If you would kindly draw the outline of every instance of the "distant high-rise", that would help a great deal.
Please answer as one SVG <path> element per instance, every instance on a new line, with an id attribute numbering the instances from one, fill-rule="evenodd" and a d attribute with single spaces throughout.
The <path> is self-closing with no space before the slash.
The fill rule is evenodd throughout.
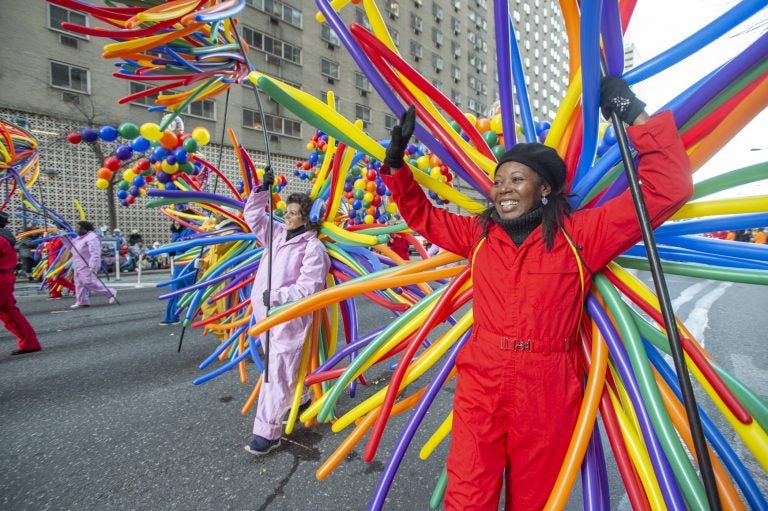
<path id="1" fill-rule="evenodd" d="M 101 156 L 108 156 L 113 145 L 105 144 L 106 154 L 67 144 L 65 134 L 88 125 L 158 122 L 161 114 L 146 111 L 152 100 L 146 98 L 120 106 L 118 99 L 147 87 L 149 83 L 114 79 L 114 62 L 101 58 L 104 41 L 60 29 L 62 21 L 99 26 L 100 22 L 87 15 L 44 2 L 8 2 L 0 19 L 0 30 L 7 36 L 0 50 L 0 115 L 14 122 L 24 124 L 41 140 L 45 196 L 52 207 L 75 219 L 72 198 L 78 198 L 89 215 L 99 226 L 107 222 L 104 193 L 93 186 Z M 327 23 L 316 23 L 314 2 L 271 0 L 248 0 L 246 8 L 238 15 L 241 32 L 250 47 L 249 57 L 257 69 L 321 98 L 330 90 L 335 93 L 337 110 L 348 119 L 361 119 L 371 137 L 384 139 L 396 121 Z M 388 0 L 377 4 L 400 53 L 411 65 L 464 111 L 486 117 L 498 94 L 492 4 L 486 0 Z M 510 10 L 518 39 L 535 119 L 551 119 L 568 83 L 567 43 L 557 2 L 550 0 L 510 0 Z M 232 127 L 240 142 L 250 150 L 258 164 L 263 164 L 264 140 L 252 87 L 233 86 L 226 105 L 224 94 L 189 105 L 183 113 L 188 132 L 196 125 L 207 127 L 213 142 L 202 151 L 232 179 L 239 179 L 234 152 L 219 145 L 229 146 L 229 138 L 221 134 Z M 306 143 L 314 130 L 282 106 L 263 96 L 273 167 L 290 175 L 295 161 L 306 158 Z M 142 229 L 146 239 L 165 241 L 168 229 L 159 215 L 134 206 L 118 209 L 118 225 L 123 229 Z M 341 11 L 343 21 L 370 26 L 362 5 L 349 5 Z M 305 190 L 307 183 L 292 183 L 291 188 Z"/>

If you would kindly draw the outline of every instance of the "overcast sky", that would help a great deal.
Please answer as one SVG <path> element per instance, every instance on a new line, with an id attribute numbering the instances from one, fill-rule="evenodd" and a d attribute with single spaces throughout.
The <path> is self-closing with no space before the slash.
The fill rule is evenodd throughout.
<path id="1" fill-rule="evenodd" d="M 635 43 L 640 62 L 656 56 L 692 34 L 737 4 L 738 0 L 639 0 L 629 27 L 628 40 Z M 657 109 L 702 77 L 743 50 L 767 29 L 768 8 L 765 8 L 746 22 L 689 58 L 636 86 L 635 90 L 648 105 L 649 112 Z M 694 176 L 694 180 L 698 181 L 729 170 L 768 160 L 768 110 L 764 110 Z M 745 195 L 768 194 L 768 181 L 762 181 L 760 186 L 737 190 L 735 195 Z M 762 25 L 759 29 L 745 32 L 747 28 L 761 21 Z"/>

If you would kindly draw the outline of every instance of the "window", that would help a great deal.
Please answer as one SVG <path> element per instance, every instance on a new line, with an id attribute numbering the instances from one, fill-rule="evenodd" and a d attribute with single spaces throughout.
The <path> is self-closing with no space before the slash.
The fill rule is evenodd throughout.
<path id="1" fill-rule="evenodd" d="M 264 115 L 268 132 L 286 136 L 293 138 L 301 138 L 301 123 L 298 121 L 270 114 Z M 258 111 L 243 108 L 243 127 L 250 129 L 261 130 L 263 129 Z"/>
<path id="2" fill-rule="evenodd" d="M 63 8 L 52 4 L 48 4 L 49 20 L 49 28 L 58 31 L 62 31 L 75 37 L 88 40 L 88 36 L 66 30 L 61 27 L 62 22 L 67 22 L 88 27 L 88 18 L 85 14 L 75 11 Z"/>
<path id="3" fill-rule="evenodd" d="M 361 25 L 370 31 L 371 27 L 370 22 L 365 14 L 364 10 L 356 7 L 355 12 L 355 22 Z"/>
<path id="4" fill-rule="evenodd" d="M 456 83 L 460 82 L 461 76 L 461 72 L 459 67 L 455 65 L 451 65 L 451 76 Z"/>
<path id="5" fill-rule="evenodd" d="M 461 92 L 455 89 L 451 89 L 451 99 L 452 103 L 458 107 L 462 106 L 461 105 Z"/>
<path id="6" fill-rule="evenodd" d="M 437 23 L 443 19 L 443 12 L 442 8 L 437 2 L 433 1 L 432 6 L 432 14 Z"/>
<path id="7" fill-rule="evenodd" d="M 211 120 L 215 120 L 215 101 L 206 99 L 190 103 L 186 109 L 187 114 L 194 117 L 198 117 Z"/>
<path id="8" fill-rule="evenodd" d="M 460 57 L 461 53 L 461 47 L 459 43 L 455 41 L 451 41 L 451 48 L 454 59 L 458 59 Z"/>
<path id="9" fill-rule="evenodd" d="M 329 25 L 324 23 L 321 27 L 321 39 L 326 42 L 331 46 L 340 47 L 340 40 L 335 32 Z"/>
<path id="10" fill-rule="evenodd" d="M 444 65 L 444 61 L 442 57 L 435 53 L 433 53 L 432 56 L 432 65 L 437 72 L 441 71 L 443 69 Z"/>
<path id="11" fill-rule="evenodd" d="M 158 92 L 154 92 L 154 93 L 137 98 L 131 101 L 132 104 L 135 104 L 147 106 L 155 106 L 157 98 L 159 94 Z M 152 86 L 138 82 L 130 81 L 129 84 L 129 92 L 131 95 L 140 92 L 144 91 L 151 88 Z"/>
<path id="12" fill-rule="evenodd" d="M 340 69 L 338 63 L 321 57 L 321 74 L 329 78 L 338 80 L 340 77 Z"/>
<path id="13" fill-rule="evenodd" d="M 396 46 L 399 46 L 400 41 L 399 40 L 399 31 L 391 26 L 387 25 L 387 29 L 393 41 Z"/>
<path id="14" fill-rule="evenodd" d="M 248 45 L 253 48 L 274 56 L 278 57 L 299 65 L 301 64 L 301 49 L 297 47 L 279 40 L 250 28 L 244 26 L 242 31 L 243 37 Z"/>
<path id="15" fill-rule="evenodd" d="M 54 87 L 87 94 L 90 94 L 90 78 L 88 69 L 82 68 L 59 62 L 50 61 L 50 85 Z"/>
<path id="16" fill-rule="evenodd" d="M 432 39 L 437 48 L 440 48 L 443 44 L 444 41 L 442 32 L 438 29 L 435 27 L 433 27 L 432 32 Z"/>
<path id="17" fill-rule="evenodd" d="M 439 90 L 443 88 L 443 82 L 435 78 L 431 80 L 431 84 L 437 89 Z"/>
<path id="18" fill-rule="evenodd" d="M 418 34 L 419 33 L 423 30 L 423 21 L 421 17 L 417 15 L 413 14 L 411 14 L 410 26 L 414 31 L 414 32 Z"/>
<path id="19" fill-rule="evenodd" d="M 360 71 L 355 71 L 355 87 L 362 91 L 369 92 L 371 89 L 370 83 L 363 73 L 359 72 Z"/>
<path id="20" fill-rule="evenodd" d="M 246 4 L 254 8 L 284 21 L 298 28 L 302 28 L 302 11 L 278 0 L 246 0 Z"/>
<path id="21" fill-rule="evenodd" d="M 460 10 L 461 4 L 460 0 L 452 0 L 452 2 L 451 2 L 453 6 L 455 11 L 457 12 Z"/>
<path id="22" fill-rule="evenodd" d="M 461 32 L 460 31 L 461 27 L 460 20 L 454 17 L 451 17 L 451 30 L 452 28 L 454 34 L 457 35 Z"/>
<path id="23" fill-rule="evenodd" d="M 364 128 L 367 128 L 371 120 L 371 109 L 364 105 L 359 104 L 355 104 L 355 117 L 363 121 Z"/>
<path id="24" fill-rule="evenodd" d="M 384 123 L 385 129 L 387 132 L 391 132 L 392 128 L 397 124 L 397 120 L 394 116 L 385 113 L 384 116 Z"/>
<path id="25" fill-rule="evenodd" d="M 392 19 L 397 19 L 399 16 L 399 0 L 390 0 L 386 2 L 385 9 L 386 14 Z"/>
<path id="26" fill-rule="evenodd" d="M 412 56 L 418 60 L 422 57 L 422 50 L 423 52 L 422 46 L 419 42 L 412 40 L 411 39 L 410 46 L 410 52 Z"/>
<path id="27" fill-rule="evenodd" d="M 334 102 L 336 112 L 341 111 L 341 98 L 337 95 L 334 92 Z M 321 100 L 322 99 L 324 103 L 328 104 L 328 97 L 329 91 L 322 91 L 320 95 Z"/>

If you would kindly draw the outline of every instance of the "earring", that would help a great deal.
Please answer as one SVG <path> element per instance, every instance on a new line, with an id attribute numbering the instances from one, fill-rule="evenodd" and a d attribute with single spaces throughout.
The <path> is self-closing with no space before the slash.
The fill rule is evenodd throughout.
<path id="1" fill-rule="evenodd" d="M 541 198 L 541 202 L 543 206 L 546 206 L 548 203 L 549 202 L 547 196 L 542 196 Z"/>

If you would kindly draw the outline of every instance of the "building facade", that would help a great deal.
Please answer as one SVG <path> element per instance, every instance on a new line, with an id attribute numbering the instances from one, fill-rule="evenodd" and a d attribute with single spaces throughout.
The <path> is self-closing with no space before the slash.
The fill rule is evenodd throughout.
<path id="1" fill-rule="evenodd" d="M 7 2 L 0 23 L 5 42 L 0 48 L 0 116 L 31 130 L 41 143 L 42 188 L 47 204 L 74 221 L 78 219 L 72 199 L 77 198 L 95 225 L 105 225 L 107 193 L 94 187 L 95 171 L 102 165 L 97 152 L 83 144 L 74 147 L 66 141 L 67 132 L 107 124 L 159 122 L 160 114 L 147 111 L 151 98 L 120 105 L 119 99 L 150 85 L 114 78 L 115 62 L 100 57 L 105 41 L 62 30 L 61 21 L 94 26 L 102 23 L 83 13 L 38 1 L 34 2 Z M 366 131 L 374 138 L 385 139 L 396 121 L 328 24 L 315 21 L 315 2 L 272 0 L 250 0 L 239 16 L 241 33 L 248 43 L 250 61 L 259 70 L 323 99 L 329 90 L 334 92 L 337 110 L 349 120 L 362 119 Z M 486 0 L 389 0 L 377 4 L 401 56 L 464 111 L 483 118 L 497 99 L 497 79 L 492 4 Z M 567 43 L 556 1 L 550 0 L 509 0 L 527 79 L 533 113 L 537 120 L 551 119 L 567 85 Z M 190 105 L 182 114 L 188 131 L 199 125 L 210 130 L 212 142 L 202 150 L 208 160 L 219 166 L 233 181 L 238 179 L 237 163 L 224 129 L 231 127 L 259 166 L 264 164 L 264 137 L 252 86 L 235 86 L 228 93 Z M 307 189 L 307 184 L 290 177 L 296 161 L 307 158 L 306 143 L 315 130 L 277 103 L 262 94 L 273 168 L 289 176 L 288 191 Z M 148 241 L 167 240 L 167 222 L 161 215 L 145 209 L 139 202 L 127 208 L 118 205 L 117 225 L 123 230 L 139 229 Z M 349 5 L 340 12 L 344 21 L 370 27 L 363 5 Z M 103 153 L 108 157 L 115 144 L 101 143 Z"/>

